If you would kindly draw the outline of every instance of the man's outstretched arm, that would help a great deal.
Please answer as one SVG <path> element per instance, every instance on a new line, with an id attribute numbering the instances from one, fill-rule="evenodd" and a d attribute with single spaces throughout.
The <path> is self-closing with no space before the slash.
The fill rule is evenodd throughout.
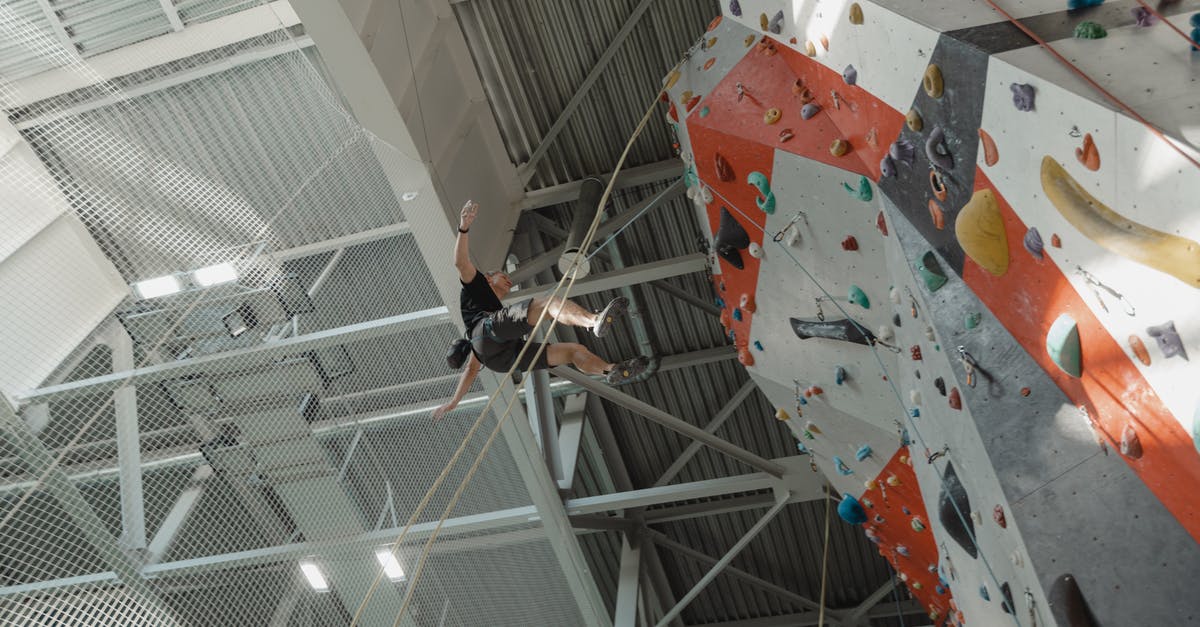
<path id="1" fill-rule="evenodd" d="M 472 354 L 465 368 L 460 377 L 451 401 L 435 409 L 432 415 L 434 423 L 441 420 L 447 412 L 454 410 L 462 399 L 470 389 L 482 365 L 476 356 Z"/>
<path id="2" fill-rule="evenodd" d="M 460 222 L 454 250 L 456 270 L 458 270 L 461 282 L 465 284 L 473 280 L 476 274 L 476 268 L 470 260 L 469 251 L 468 232 L 477 214 L 478 204 L 469 199 L 464 205 L 460 213 Z"/>

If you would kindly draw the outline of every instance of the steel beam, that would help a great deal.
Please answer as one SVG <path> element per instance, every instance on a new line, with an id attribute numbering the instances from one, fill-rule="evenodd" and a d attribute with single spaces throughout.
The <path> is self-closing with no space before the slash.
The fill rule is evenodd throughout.
<path id="1" fill-rule="evenodd" d="M 560 464 L 558 485 L 560 490 L 570 490 L 573 484 L 584 426 L 585 409 L 587 393 L 566 396 L 564 410 L 560 420 L 557 442 Z"/>
<path id="2" fill-rule="evenodd" d="M 844 622 L 849 625 L 856 625 L 866 616 L 869 611 L 896 590 L 896 586 L 889 576 L 889 580 L 883 584 L 856 607 L 846 613 L 844 618 Z"/>
<path id="3" fill-rule="evenodd" d="M 567 297 L 571 298 L 665 278 L 707 270 L 707 257 L 702 253 L 694 253 L 669 259 L 632 266 L 622 270 L 595 275 L 576 281 Z M 529 298 L 550 296 L 556 286 L 538 286 L 512 293 L 501 302 L 511 304 Z M 564 289 L 558 295 L 564 295 Z"/>
<path id="4" fill-rule="evenodd" d="M 147 549 L 144 564 L 154 564 L 160 562 L 170 549 L 181 530 L 203 494 L 205 481 L 212 475 L 213 471 L 209 465 L 204 465 L 197 468 L 192 477 L 192 482 L 178 497 L 170 510 L 159 526 Z"/>
<path id="5" fill-rule="evenodd" d="M 704 623 L 702 627 L 817 627 L 819 623 L 819 611 L 808 611 L 807 612 L 754 619 L 740 619 L 726 622 L 712 623 Z M 926 610 L 916 601 L 911 599 L 900 603 L 900 616 L 921 615 L 927 620 Z M 897 613 L 894 608 L 877 607 L 867 614 L 867 618 L 897 618 Z M 828 624 L 829 610 L 826 610 L 826 624 Z M 700 624 L 689 627 L 701 627 Z M 918 620 L 917 625 L 924 624 Z"/>
<path id="6" fill-rule="evenodd" d="M 637 6 L 630 12 L 621 28 L 610 40 L 607 47 L 579 86 L 575 88 L 573 95 L 543 137 L 527 161 L 518 168 L 518 175 L 522 183 L 527 183 L 536 173 L 538 163 L 553 143 L 558 134 L 564 129 L 576 110 L 586 99 L 591 88 L 604 72 L 608 65 L 637 25 L 642 16 L 655 0 L 641 0 Z"/>
<path id="7" fill-rule="evenodd" d="M 704 427 L 704 431 L 713 435 L 735 412 L 757 387 L 752 380 L 747 380 Z M 654 486 L 660 486 L 668 484 L 687 464 L 702 447 L 701 442 L 693 441 L 688 446 L 662 475 L 655 481 Z"/>
<path id="8" fill-rule="evenodd" d="M 643 519 L 646 524 L 656 524 L 751 510 L 769 508 L 774 502 L 774 496 L 770 493 L 760 493 L 726 498 L 716 499 L 695 503 L 685 503 L 666 506 L 648 510 L 644 512 Z M 809 499 L 792 499 L 798 502 Z"/>
<path id="9" fill-rule="evenodd" d="M 143 483 L 141 467 L 139 429 L 136 388 L 132 385 L 126 385 L 113 391 L 113 400 L 119 471 L 119 487 L 122 521 L 121 545 L 128 549 L 145 549 L 146 537 Z M 133 369 L 135 363 L 134 352 L 132 340 L 123 328 L 116 326 L 109 329 L 108 337 L 113 371 Z"/>
<path id="10" fill-rule="evenodd" d="M 333 251 L 392 237 L 412 233 L 411 225 L 405 220 L 397 223 L 330 239 L 267 253 L 271 258 L 278 262 L 288 261 L 326 252 Z"/>
<path id="11" fill-rule="evenodd" d="M 185 27 L 175 6 L 173 0 L 159 0 L 160 5 L 170 24 L 174 32 L 178 32 L 183 31 Z"/>
<path id="12" fill-rule="evenodd" d="M 673 158 L 645 165 L 625 168 L 619 173 L 613 192 L 636 186 L 682 177 L 685 168 L 680 160 Z M 578 198 L 582 180 L 560 184 L 528 192 L 518 205 L 519 209 L 523 211 L 547 207 L 573 201 Z"/>
<path id="13" fill-rule="evenodd" d="M 650 281 L 651 286 L 664 292 L 706 313 L 719 318 L 722 310 L 710 301 L 699 297 L 671 284 L 667 280 Z"/>
<path id="14" fill-rule="evenodd" d="M 659 622 L 655 627 L 666 627 L 672 619 L 678 616 L 686 606 L 700 594 L 730 563 L 774 518 L 787 504 L 787 497 L 782 494 L 777 503 L 770 509 L 718 560 L 714 563 L 710 569 Z"/>
<path id="15" fill-rule="evenodd" d="M 775 477 L 782 478 L 785 471 L 784 467 L 715 436 L 696 426 L 669 414 L 638 399 L 569 368 L 560 366 L 553 369 L 555 374 L 615 403 L 647 418 L 680 434 L 698 441 Z"/>
<path id="16" fill-rule="evenodd" d="M 63 48 L 63 54 L 72 59 L 78 57 L 79 52 L 72 41 L 62 21 L 53 8 L 48 0 L 35 0 L 38 6 L 50 24 L 60 44 Z"/>
<path id="17" fill-rule="evenodd" d="M 618 581 L 618 588 L 613 621 L 614 627 L 635 627 L 637 614 L 637 601 L 639 588 L 642 548 L 638 545 L 630 542 L 630 538 L 626 535 L 622 539 Z"/>
<path id="18" fill-rule="evenodd" d="M 540 446 L 547 470 L 557 486 L 562 479 L 562 463 L 558 440 L 558 432 L 554 401 L 551 395 L 549 374 L 542 369 L 526 375 L 524 381 L 526 408 L 532 433 L 538 446 Z"/>
<path id="19" fill-rule="evenodd" d="M 565 504 L 568 513 L 573 516 L 621 510 L 684 501 L 772 489 L 779 485 L 779 480 L 766 473 L 753 473 L 729 477 L 725 477 L 659 487 L 648 488 L 595 496 L 584 497 L 568 500 Z"/>

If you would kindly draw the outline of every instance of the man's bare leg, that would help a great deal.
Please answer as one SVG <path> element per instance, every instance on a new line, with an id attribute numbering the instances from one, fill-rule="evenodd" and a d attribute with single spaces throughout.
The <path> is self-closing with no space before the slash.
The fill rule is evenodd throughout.
<path id="1" fill-rule="evenodd" d="M 593 328 L 599 319 L 599 315 L 590 312 L 574 302 L 560 297 L 549 298 L 542 297 L 533 299 L 530 306 L 527 321 L 534 325 L 545 309 L 548 315 L 562 324 L 589 329 Z"/>
<path id="2" fill-rule="evenodd" d="M 554 343 L 546 347 L 548 363 L 552 366 L 556 366 L 570 363 L 582 372 L 592 375 L 598 375 L 606 373 L 617 365 L 609 362 L 590 352 L 583 344 L 569 343 Z"/>

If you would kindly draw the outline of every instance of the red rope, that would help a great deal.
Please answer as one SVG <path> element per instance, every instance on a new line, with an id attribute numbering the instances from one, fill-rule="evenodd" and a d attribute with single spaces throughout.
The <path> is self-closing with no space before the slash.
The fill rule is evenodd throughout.
<path id="1" fill-rule="evenodd" d="M 994 0 L 985 0 L 991 7 L 1057 59 L 1061 63 L 1086 82 L 1093 88 L 1126 113 L 1142 124 L 1151 133 L 1167 144 L 1185 159 L 1200 169 L 1200 162 L 1186 152 L 1149 121 L 1095 81 L 1075 65 L 1060 54 L 1054 47 L 997 5 Z"/>
<path id="2" fill-rule="evenodd" d="M 1186 40 L 1191 46 L 1200 52 L 1200 45 L 1184 32 L 1172 23 L 1163 15 L 1143 0 L 1136 0 L 1140 5 Z"/>

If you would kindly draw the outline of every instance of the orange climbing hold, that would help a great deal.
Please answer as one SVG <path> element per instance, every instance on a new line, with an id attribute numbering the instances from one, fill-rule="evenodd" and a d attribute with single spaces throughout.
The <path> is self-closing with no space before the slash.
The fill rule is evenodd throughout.
<path id="1" fill-rule="evenodd" d="M 944 230 L 945 225 L 944 216 L 944 212 L 936 200 L 930 199 L 928 203 L 928 206 L 930 217 L 935 227 L 939 230 Z"/>
<path id="2" fill-rule="evenodd" d="M 1098 171 L 1100 167 L 1100 158 L 1098 150 L 1090 133 L 1084 135 L 1082 148 L 1076 148 L 1075 153 L 1078 161 L 1088 169 L 1094 171 Z"/>
<path id="3" fill-rule="evenodd" d="M 983 150 L 985 164 L 990 167 L 995 165 L 999 159 L 998 151 L 995 143 L 992 137 L 985 131 L 981 128 L 978 133 Z"/>
<path id="4" fill-rule="evenodd" d="M 716 60 L 715 57 L 709 59 L 704 63 L 703 67 L 704 71 L 709 69 L 714 65 Z"/>
<path id="5" fill-rule="evenodd" d="M 1145 345 L 1138 335 L 1129 335 L 1128 342 L 1133 353 L 1142 364 L 1148 366 L 1151 364 L 1151 358 Z"/>
<path id="6" fill-rule="evenodd" d="M 823 48 L 827 51 L 829 50 L 830 46 L 828 38 L 825 34 L 820 37 L 820 42 Z"/>

